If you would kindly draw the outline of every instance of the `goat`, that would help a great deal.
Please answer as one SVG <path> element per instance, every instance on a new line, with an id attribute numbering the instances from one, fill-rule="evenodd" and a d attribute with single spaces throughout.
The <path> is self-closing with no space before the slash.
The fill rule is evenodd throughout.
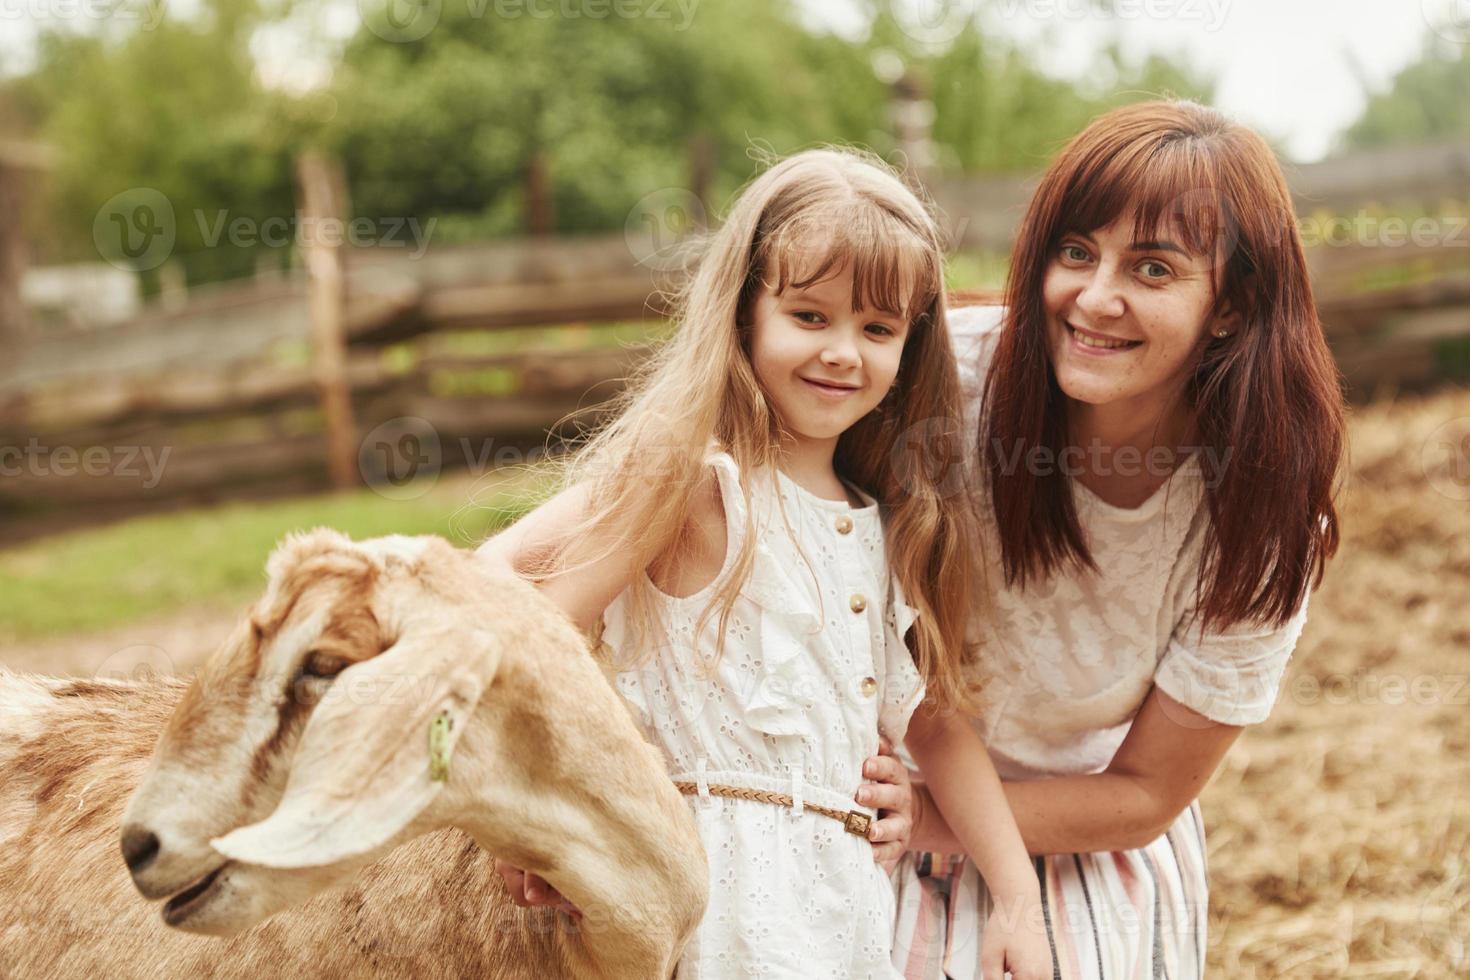
<path id="1" fill-rule="evenodd" d="M 145 684 L 0 674 L 0 973 L 7 977 L 322 976 L 525 978 L 667 978 L 703 914 L 708 884 L 704 853 L 686 805 L 572 625 L 534 588 L 435 538 L 387 538 L 358 543 L 320 528 L 288 539 L 270 556 L 267 589 L 191 681 L 167 678 Z M 494 870 L 492 854 L 544 877 L 584 911 L 578 922 L 552 910 L 516 908 Z M 132 892 L 166 900 L 159 917 Z M 447 780 L 430 769 L 448 759 Z"/>

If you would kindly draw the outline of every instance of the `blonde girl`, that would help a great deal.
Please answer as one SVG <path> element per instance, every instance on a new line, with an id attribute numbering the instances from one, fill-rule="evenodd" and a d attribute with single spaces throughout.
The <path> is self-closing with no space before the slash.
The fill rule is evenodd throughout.
<path id="1" fill-rule="evenodd" d="M 994 770 L 962 709 L 975 695 L 965 638 L 976 573 L 974 516 L 946 474 L 921 456 L 929 436 L 959 417 L 960 391 L 945 321 L 940 235 L 925 206 L 881 163 L 848 151 L 818 149 L 778 162 L 749 185 L 712 241 L 685 295 L 680 325 L 604 428 L 571 461 L 565 490 L 482 549 L 536 581 L 583 628 L 600 632 L 617 684 L 691 806 L 709 858 L 710 900 L 703 923 L 680 961 L 679 978 L 893 978 L 894 893 L 880 861 L 894 859 L 908 826 L 879 820 L 860 792 L 864 761 L 878 752 L 880 737 L 905 742 L 939 808 L 998 898 L 986 937 L 994 976 L 1006 965 L 1019 978 L 1051 976 L 1038 884 Z M 513 893 L 524 883 L 508 868 Z"/>

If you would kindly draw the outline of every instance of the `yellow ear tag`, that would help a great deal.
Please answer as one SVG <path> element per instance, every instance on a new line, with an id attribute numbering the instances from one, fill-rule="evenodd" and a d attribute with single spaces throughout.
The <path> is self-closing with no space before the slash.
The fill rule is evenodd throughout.
<path id="1" fill-rule="evenodd" d="M 429 777 L 431 781 L 447 782 L 449 777 L 450 755 L 450 734 L 453 728 L 453 719 L 446 710 L 436 717 L 431 723 L 429 729 Z"/>

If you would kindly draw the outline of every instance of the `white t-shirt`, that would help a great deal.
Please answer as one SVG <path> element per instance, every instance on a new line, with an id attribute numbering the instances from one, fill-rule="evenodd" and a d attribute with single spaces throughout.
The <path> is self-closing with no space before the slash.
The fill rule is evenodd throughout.
<path id="1" fill-rule="evenodd" d="M 1264 721 L 1273 706 L 1284 670 L 1305 622 L 1306 603 L 1280 628 L 1246 624 L 1202 635 L 1192 615 L 1198 598 L 1196 580 L 1209 518 L 1204 499 L 1205 480 L 1218 477 L 1220 461 L 1197 452 L 1137 509 L 1109 506 L 1078 482 L 1072 482 L 1080 522 L 1099 571 L 1064 572 L 1025 587 L 1005 587 L 993 511 L 984 510 L 984 539 L 994 599 L 977 627 L 992 678 L 987 708 L 977 725 L 1003 778 L 1089 773 L 1104 770 L 1121 744 L 1136 713 L 1153 685 L 1206 717 L 1225 724 L 1242 725 Z M 966 401 L 966 433 L 973 453 L 982 393 L 1004 310 L 998 306 L 952 310 L 949 321 Z"/>

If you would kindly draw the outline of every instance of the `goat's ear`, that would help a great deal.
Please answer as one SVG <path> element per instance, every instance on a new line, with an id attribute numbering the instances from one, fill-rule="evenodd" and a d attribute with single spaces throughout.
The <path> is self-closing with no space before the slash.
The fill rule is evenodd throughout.
<path id="1" fill-rule="evenodd" d="M 268 818 L 210 841 L 224 857 L 267 867 L 290 868 L 321 866 L 374 851 L 399 833 L 440 793 L 446 783 L 430 779 L 430 728 L 446 712 L 450 723 L 447 747 L 451 751 L 472 716 L 484 687 L 492 680 L 499 657 L 495 636 L 482 630 L 453 631 L 432 624 L 420 630 L 410 629 L 390 650 L 343 671 L 313 710 L 292 763 L 282 802 Z"/>

